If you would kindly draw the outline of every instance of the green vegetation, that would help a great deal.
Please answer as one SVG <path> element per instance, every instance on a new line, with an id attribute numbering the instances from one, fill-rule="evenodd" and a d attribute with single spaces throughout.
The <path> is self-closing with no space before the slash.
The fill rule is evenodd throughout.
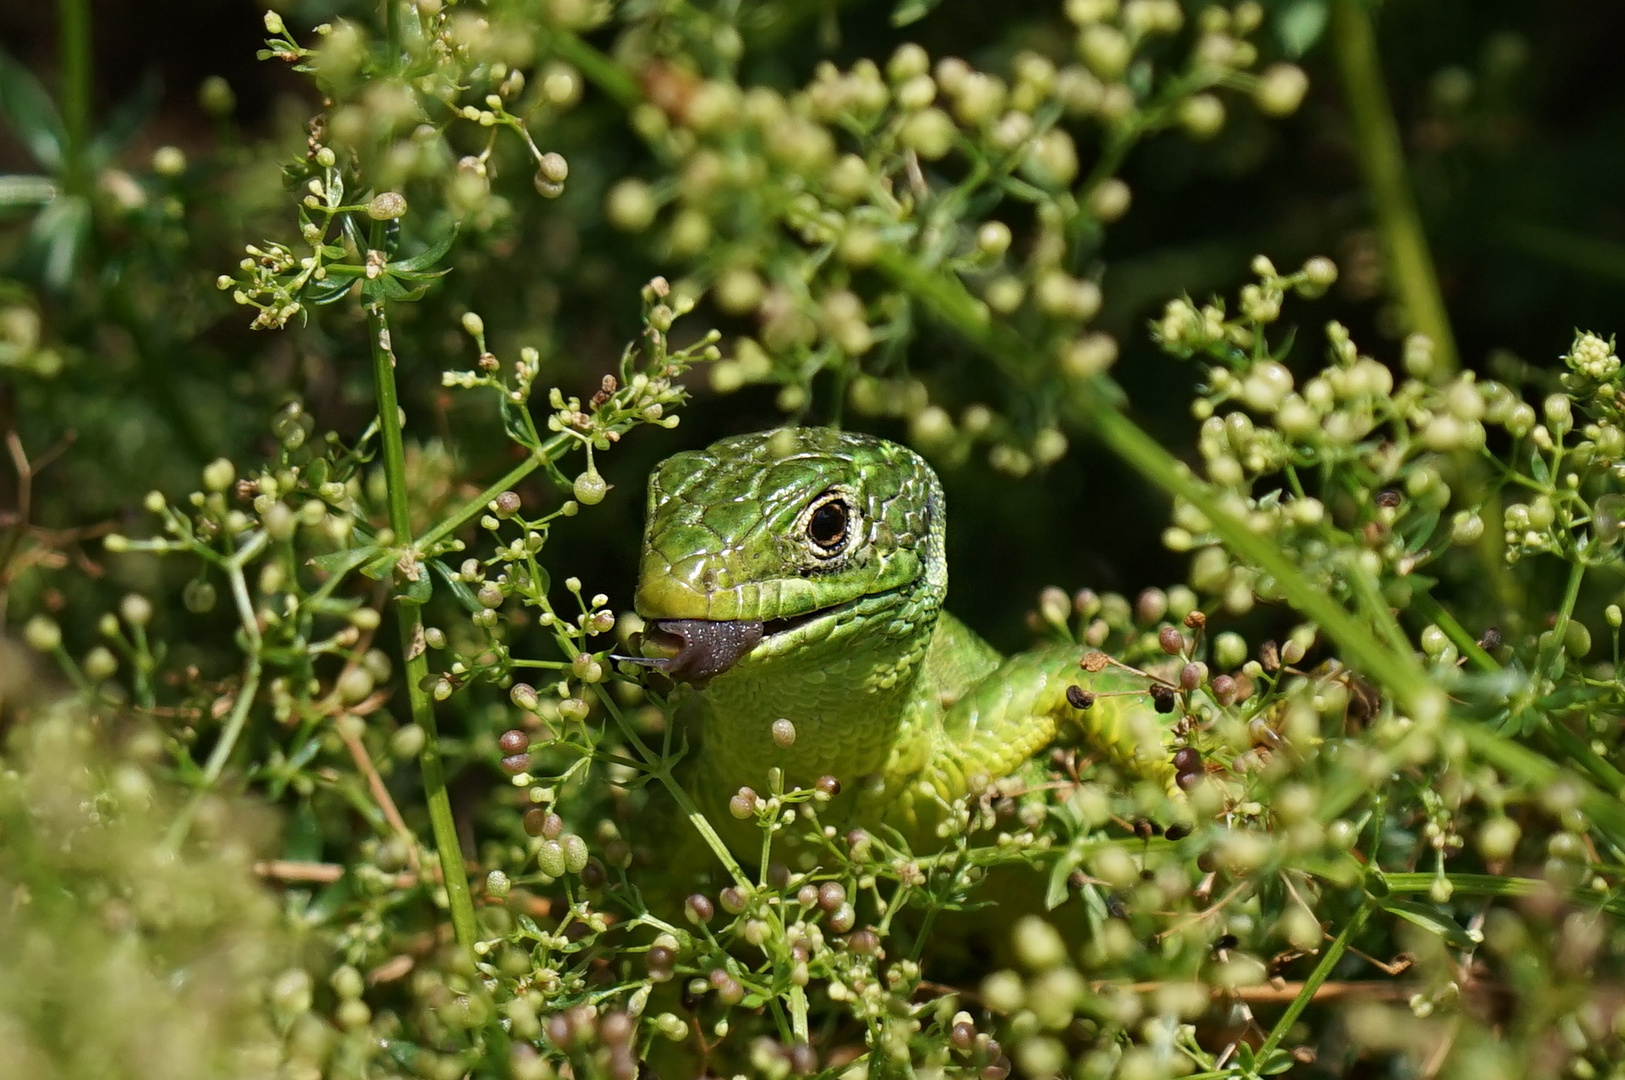
<path id="1" fill-rule="evenodd" d="M 195 110 L 148 88 L 100 87 L 88 0 L 58 0 L 57 57 L 0 55 L 0 106 L 19 164 L 0 180 L 0 423 L 13 473 L 0 488 L 0 897 L 0 1075 L 560 1078 L 720 1076 L 1432 1077 L 1617 1076 L 1625 1053 L 1625 765 L 1620 640 L 1625 528 L 1625 376 L 1607 324 L 1625 257 L 1607 238 L 1618 103 L 1598 99 L 1553 131 L 1564 75 L 1610 39 L 1556 13 L 1342 0 L 1072 0 L 1056 5 L 380 0 L 290 2 L 265 15 L 262 61 L 303 94 L 258 124 L 239 116 L 239 70 L 200 83 Z M 1128 666 L 1194 749 L 1191 826 L 1170 829 L 1165 791 L 1118 773 L 1077 737 L 953 808 L 935 848 L 819 820 L 830 792 L 763 781 L 740 815 L 763 826 L 763 858 L 730 855 L 683 783 L 688 736 L 625 655 L 644 477 L 667 454 L 780 422 L 841 425 L 907 441 L 942 471 L 951 505 L 952 608 L 1011 651 L 1035 639 L 1075 643 L 1085 666 Z M 817 865 L 785 865 L 777 830 L 826 824 Z M 189 109 L 195 133 L 162 142 Z"/>

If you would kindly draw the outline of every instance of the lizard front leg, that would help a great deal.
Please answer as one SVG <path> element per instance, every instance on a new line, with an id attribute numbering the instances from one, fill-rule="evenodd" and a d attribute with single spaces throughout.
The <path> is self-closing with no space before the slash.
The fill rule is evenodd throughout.
<path id="1" fill-rule="evenodd" d="M 1150 779 L 1171 791 L 1175 774 L 1168 740 L 1172 726 L 1154 710 L 1145 678 L 1113 666 L 1093 673 L 1080 669 L 1081 651 L 1073 647 L 1052 647 L 1013 656 L 968 689 L 944 714 L 940 742 L 926 775 L 945 799 L 958 797 L 1012 771 L 1051 742 L 1068 726 L 1077 726 L 1089 744 L 1128 773 Z M 1069 699 L 1068 690 L 1076 685 L 1089 696 L 1080 700 L 1075 690 Z"/>

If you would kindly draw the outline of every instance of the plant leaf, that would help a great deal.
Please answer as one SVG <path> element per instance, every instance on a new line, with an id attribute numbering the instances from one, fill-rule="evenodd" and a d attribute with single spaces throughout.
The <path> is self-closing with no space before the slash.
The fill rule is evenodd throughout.
<path id="1" fill-rule="evenodd" d="M 906 26 L 923 18 L 931 12 L 942 0 L 901 0 L 892 11 L 891 20 L 893 26 L 900 27 Z"/>
<path id="2" fill-rule="evenodd" d="M 409 258 L 390 262 L 388 269 L 393 273 L 407 272 L 409 273 L 425 271 L 431 267 L 448 252 L 458 233 L 457 229 L 453 227 L 442 239 L 416 255 Z"/>
<path id="3" fill-rule="evenodd" d="M 0 176 L 0 209 L 47 205 L 61 193 L 55 183 L 47 176 L 11 174 Z"/>
<path id="4" fill-rule="evenodd" d="M 1285 6 L 1274 18 L 1273 23 L 1276 34 L 1289 58 L 1299 58 L 1312 49 L 1322 36 L 1328 21 L 1329 12 L 1327 0 L 1299 0 Z"/>
<path id="5" fill-rule="evenodd" d="M 429 563 L 446 584 L 457 601 L 471 612 L 482 611 L 483 607 L 470 587 L 459 578 L 458 574 L 443 561 L 436 559 Z"/>
<path id="6" fill-rule="evenodd" d="M 22 64 L 0 48 L 0 113 L 36 160 L 49 171 L 60 171 L 64 164 L 66 132 L 56 106 L 39 80 Z"/>
<path id="7" fill-rule="evenodd" d="M 1415 901 L 1389 896 L 1379 899 L 1380 906 L 1385 910 L 1441 937 L 1456 948 L 1471 949 L 1476 945 L 1464 929 L 1455 921 L 1436 909 Z"/>
<path id="8" fill-rule="evenodd" d="M 377 545 L 368 544 L 314 557 L 308 561 L 311 566 L 329 575 L 345 575 L 367 563 L 375 560 L 382 554 L 388 553 Z"/>
<path id="9" fill-rule="evenodd" d="M 88 200 L 80 196 L 58 197 L 46 205 L 36 217 L 30 232 L 29 241 L 46 285 L 54 291 L 61 292 L 70 282 L 82 243 L 90 231 L 91 212 Z"/>

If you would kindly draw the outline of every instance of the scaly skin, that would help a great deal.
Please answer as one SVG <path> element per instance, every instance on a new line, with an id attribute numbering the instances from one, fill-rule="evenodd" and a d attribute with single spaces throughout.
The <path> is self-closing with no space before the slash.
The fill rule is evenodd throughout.
<path id="1" fill-rule="evenodd" d="M 1087 711 L 1069 705 L 1065 688 L 1075 683 L 1097 693 L 1145 689 L 1145 682 L 1112 668 L 1091 675 L 1080 670 L 1081 647 L 1050 647 L 1005 659 L 943 608 L 947 582 L 943 493 L 934 471 L 912 450 L 873 437 L 809 427 L 739 436 L 669 458 L 652 474 L 636 608 L 648 625 L 644 648 L 650 664 L 694 681 L 686 706 L 698 713 L 699 750 L 692 783 L 702 806 L 735 848 L 747 849 L 759 835 L 729 818 L 725 803 L 743 785 L 764 791 L 770 767 L 782 768 L 786 787 L 811 787 L 822 775 L 839 778 L 844 790 L 835 812 L 865 825 L 890 824 L 915 842 L 928 844 L 943 805 L 1014 771 L 1070 724 L 1130 771 L 1166 784 L 1172 773 L 1162 725 L 1142 696 L 1102 697 Z M 785 747 L 773 738 L 773 724 L 782 717 L 794 723 L 794 742 Z"/>

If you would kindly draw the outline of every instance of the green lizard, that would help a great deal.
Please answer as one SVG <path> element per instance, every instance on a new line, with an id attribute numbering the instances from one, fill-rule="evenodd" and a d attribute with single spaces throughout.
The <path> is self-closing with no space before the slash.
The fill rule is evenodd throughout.
<path id="1" fill-rule="evenodd" d="M 703 808 L 739 849 L 751 843 L 725 809 L 740 787 L 764 788 L 770 768 L 781 768 L 785 786 L 812 787 L 821 777 L 835 777 L 844 789 L 836 812 L 864 825 L 888 824 L 927 846 L 945 805 L 1017 769 L 1068 725 L 1080 725 L 1087 738 L 1130 771 L 1165 784 L 1173 777 L 1165 727 L 1146 701 L 1146 680 L 1110 667 L 1092 674 L 1080 670 L 1081 647 L 1052 646 L 1006 659 L 943 608 L 947 584 L 944 499 L 938 477 L 917 453 L 874 437 L 820 428 L 788 429 L 727 438 L 704 450 L 680 453 L 664 461 L 652 475 L 635 609 L 646 623 L 642 662 L 688 684 L 687 707 L 698 713 L 699 748 L 691 782 Z M 1092 699 L 1067 688 L 1080 684 L 1091 693 L 1134 692 Z"/>

